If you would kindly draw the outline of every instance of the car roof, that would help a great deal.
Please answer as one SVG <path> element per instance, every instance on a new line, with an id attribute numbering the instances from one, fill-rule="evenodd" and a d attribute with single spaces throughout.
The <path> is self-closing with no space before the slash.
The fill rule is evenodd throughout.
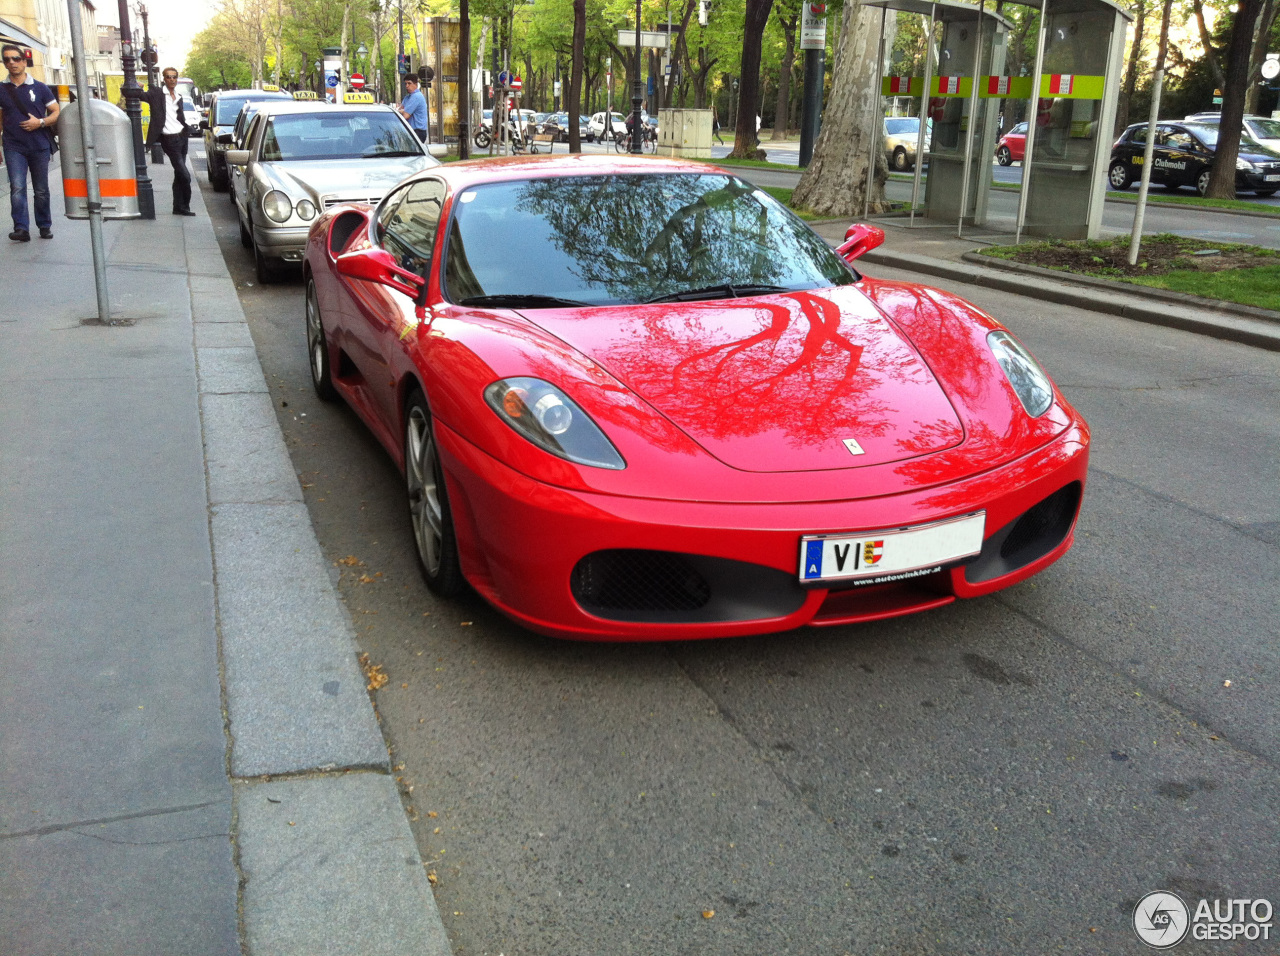
<path id="1" fill-rule="evenodd" d="M 291 94 L 280 91 L 268 91 L 253 89 L 238 89 L 236 90 L 223 90 L 215 91 L 212 95 L 216 97 L 261 97 L 265 99 L 279 99 L 292 98 Z"/>
<path id="2" fill-rule="evenodd" d="M 320 114 L 328 116 L 337 113 L 391 113 L 398 115 L 389 105 L 373 103 L 353 103 L 329 104 L 319 101 L 295 101 L 291 96 L 283 100 L 259 104 L 255 104 L 260 112 L 276 115 Z"/>
<path id="3" fill-rule="evenodd" d="M 614 156 L 582 153 L 539 157 L 519 156 L 477 159 L 438 165 L 424 172 L 443 178 L 457 191 L 478 184 L 541 178 L 563 178 L 583 175 L 681 173 L 737 175 L 731 171 L 701 162 L 653 157 Z"/>

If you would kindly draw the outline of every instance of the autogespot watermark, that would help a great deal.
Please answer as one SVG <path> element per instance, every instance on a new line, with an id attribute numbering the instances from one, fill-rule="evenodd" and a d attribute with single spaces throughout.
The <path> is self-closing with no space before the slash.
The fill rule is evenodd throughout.
<path id="1" fill-rule="evenodd" d="M 1136 905 L 1133 915 L 1134 930 L 1142 942 L 1155 949 L 1169 949 L 1181 942 L 1189 935 L 1196 940 L 1271 940 L 1273 906 L 1267 899 L 1200 899 L 1193 910 L 1176 894 L 1165 890 L 1147 893 Z"/>

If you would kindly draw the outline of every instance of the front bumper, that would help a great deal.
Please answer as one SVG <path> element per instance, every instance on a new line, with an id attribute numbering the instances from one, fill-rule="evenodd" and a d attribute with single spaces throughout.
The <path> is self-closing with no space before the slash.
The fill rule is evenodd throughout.
<path id="1" fill-rule="evenodd" d="M 289 225 L 263 227 L 255 222 L 253 230 L 254 238 L 264 256 L 282 259 L 289 262 L 301 262 L 304 257 L 306 244 L 310 229 L 310 225 L 301 227 Z"/>
<path id="2" fill-rule="evenodd" d="M 990 471 L 943 486 L 873 499 L 777 504 L 682 502 L 583 493 L 545 485 L 510 469 L 437 421 L 436 425 L 464 575 L 487 600 L 526 628 L 553 636 L 586 640 L 635 641 L 725 637 L 888 618 L 990 593 L 1034 575 L 1065 553 L 1072 545 L 1077 503 L 1086 478 L 1088 429 L 1078 418 L 1060 436 L 1031 454 Z M 1075 503 L 1056 539 L 1019 566 L 979 558 L 972 563 L 897 582 L 850 589 L 801 588 L 798 581 L 799 540 L 805 534 L 895 528 L 986 510 L 986 538 L 998 550 L 1020 518 L 1050 497 L 1072 486 Z M 700 575 L 709 594 L 722 585 L 728 589 L 713 614 L 700 610 L 643 615 L 604 614 L 584 608 L 583 568 L 605 553 L 674 554 L 677 567 L 653 573 Z"/>

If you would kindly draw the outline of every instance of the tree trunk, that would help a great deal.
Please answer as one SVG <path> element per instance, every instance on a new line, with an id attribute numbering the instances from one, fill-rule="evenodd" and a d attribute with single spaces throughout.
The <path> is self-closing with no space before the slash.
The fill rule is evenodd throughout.
<path id="1" fill-rule="evenodd" d="M 879 90 L 873 89 L 879 48 L 880 11 L 857 3 L 844 4 L 840 37 L 833 60 L 833 83 L 811 162 L 803 173 L 793 195 L 793 203 L 830 217 L 861 217 L 867 192 L 868 167 L 874 150 L 875 173 L 870 200 L 871 212 L 885 211 L 884 186 L 889 171 L 883 153 L 883 110 Z"/>
<path id="2" fill-rule="evenodd" d="M 1238 156 L 1246 89 L 1250 74 L 1249 52 L 1253 42 L 1253 31 L 1261 9 L 1261 0 L 1239 0 L 1229 43 L 1220 122 L 1218 142 L 1206 195 L 1211 198 L 1230 199 L 1235 197 L 1236 161 Z"/>
<path id="3" fill-rule="evenodd" d="M 742 159 L 766 159 L 766 153 L 757 147 L 757 132 L 756 117 L 759 112 L 759 96 L 762 38 L 774 0 L 746 0 L 744 19 L 743 48 L 741 60 L 735 144 L 730 157 Z"/>
<path id="4" fill-rule="evenodd" d="M 779 17 L 779 23 L 784 33 L 785 45 L 779 76 L 773 133 L 771 137 L 772 141 L 782 141 L 786 139 L 789 129 L 791 80 L 794 67 L 796 48 L 796 31 L 799 15 L 798 11 Z"/>
<path id="5" fill-rule="evenodd" d="M 1250 59 L 1250 68 L 1244 110 L 1246 115 L 1256 113 L 1260 91 L 1261 67 L 1265 59 L 1273 22 L 1276 14 L 1275 0 L 1265 0 L 1260 14 Z"/>
<path id="6" fill-rule="evenodd" d="M 282 39 L 283 17 L 282 0 L 276 0 L 276 18 L 274 36 L 274 52 L 275 56 L 274 73 L 274 81 L 277 86 L 281 86 L 283 52 Z"/>
<path id="7" fill-rule="evenodd" d="M 343 17 L 340 41 L 340 64 L 342 75 L 335 91 L 335 102 L 342 103 L 342 93 L 346 88 L 350 75 L 348 57 L 349 36 L 351 13 L 351 0 L 347 0 L 343 7 Z"/>
<path id="8" fill-rule="evenodd" d="M 573 0 L 574 19 L 572 41 L 572 54 L 569 91 L 567 107 L 568 119 L 569 153 L 578 153 L 582 152 L 578 118 L 581 113 L 581 93 L 583 76 L 586 29 L 586 0 Z"/>
<path id="9" fill-rule="evenodd" d="M 1226 82 L 1217 52 L 1213 45 L 1205 20 L 1202 0 L 1193 0 L 1193 10 L 1197 24 L 1202 47 L 1205 52 L 1205 57 L 1209 63 L 1217 87 L 1225 90 Z"/>
<path id="10" fill-rule="evenodd" d="M 1146 2 L 1143 0 L 1136 5 L 1133 39 L 1123 85 L 1117 101 L 1117 108 L 1113 136 L 1118 136 L 1129 124 L 1130 105 L 1136 86 L 1140 63 L 1142 62 L 1142 49 L 1146 16 Z"/>

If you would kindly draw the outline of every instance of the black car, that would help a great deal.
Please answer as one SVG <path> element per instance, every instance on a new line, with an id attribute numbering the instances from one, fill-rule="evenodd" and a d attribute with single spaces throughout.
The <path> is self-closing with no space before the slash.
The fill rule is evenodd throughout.
<path id="1" fill-rule="evenodd" d="M 208 111 L 208 118 L 200 122 L 204 140 L 208 180 L 215 190 L 225 190 L 229 183 L 229 173 L 225 158 L 225 152 L 232 144 L 231 136 L 236 119 L 245 103 L 269 100 L 293 100 L 289 93 L 248 89 L 240 90 L 219 91 L 212 94 Z"/>
<path id="2" fill-rule="evenodd" d="M 1191 185 L 1203 196 L 1206 192 L 1218 138 L 1218 127 L 1214 124 L 1187 122 L 1163 122 L 1157 124 L 1152 159 L 1151 181 L 1172 190 Z M 1237 160 L 1236 187 L 1238 191 L 1251 191 L 1260 196 L 1270 196 L 1280 190 L 1280 153 L 1262 146 L 1247 136 L 1242 136 Z M 1123 190 L 1141 177 L 1148 123 L 1131 125 L 1121 135 L 1113 147 L 1108 174 L 1109 184 L 1114 189 Z"/>
<path id="3" fill-rule="evenodd" d="M 569 114 L 563 111 L 549 116 L 539 125 L 539 131 L 543 133 L 550 133 L 556 136 L 556 142 L 569 142 Z M 586 117 L 580 117 L 579 129 L 581 141 L 594 142 L 594 135 L 591 131 Z"/>

